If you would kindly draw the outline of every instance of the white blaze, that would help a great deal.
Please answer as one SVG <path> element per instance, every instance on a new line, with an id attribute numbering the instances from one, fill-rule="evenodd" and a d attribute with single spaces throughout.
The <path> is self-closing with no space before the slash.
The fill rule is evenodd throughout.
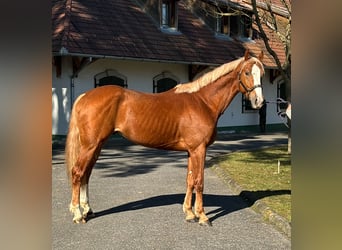
<path id="1" fill-rule="evenodd" d="M 260 79 L 261 75 L 260 69 L 255 63 L 252 67 L 252 74 L 254 82 L 254 86 L 261 85 Z M 262 90 L 263 89 L 259 87 L 254 89 L 255 92 L 257 97 L 258 103 L 262 103 L 263 99 Z"/>

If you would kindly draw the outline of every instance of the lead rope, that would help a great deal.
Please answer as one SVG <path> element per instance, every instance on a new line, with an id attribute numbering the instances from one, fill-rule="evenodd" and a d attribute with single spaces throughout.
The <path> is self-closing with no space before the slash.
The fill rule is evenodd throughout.
<path id="1" fill-rule="evenodd" d="M 280 108 L 280 104 L 285 103 L 289 106 L 286 107 L 289 107 L 290 103 L 291 102 L 285 101 L 285 100 L 281 98 L 277 98 L 277 100 L 275 101 L 266 101 L 266 103 L 272 103 L 278 105 L 276 106 L 277 108 L 277 114 L 280 118 L 287 128 L 289 128 L 288 121 L 288 120 L 292 118 L 287 116 L 286 111 L 282 111 Z"/>

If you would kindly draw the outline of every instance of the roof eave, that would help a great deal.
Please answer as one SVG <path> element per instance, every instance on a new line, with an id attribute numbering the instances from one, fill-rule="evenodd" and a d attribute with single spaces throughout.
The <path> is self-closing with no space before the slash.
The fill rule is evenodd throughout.
<path id="1" fill-rule="evenodd" d="M 222 64 L 206 62 L 188 61 L 169 60 L 163 59 L 153 59 L 149 58 L 133 57 L 120 56 L 106 55 L 93 54 L 77 53 L 71 52 L 70 54 L 66 48 L 62 47 L 59 52 L 53 52 L 53 56 L 71 56 L 86 57 L 90 57 L 102 59 L 108 59 L 123 60 L 132 61 L 147 62 L 168 63 L 183 64 L 188 65 L 192 64 L 197 65 L 218 66 Z"/>

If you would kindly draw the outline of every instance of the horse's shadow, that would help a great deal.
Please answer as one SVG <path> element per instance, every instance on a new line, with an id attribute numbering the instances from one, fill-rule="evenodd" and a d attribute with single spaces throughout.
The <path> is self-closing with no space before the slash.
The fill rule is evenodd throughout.
<path id="1" fill-rule="evenodd" d="M 208 211 L 207 214 L 211 222 L 219 218 L 228 214 L 251 206 L 258 200 L 270 196 L 291 194 L 291 190 L 264 190 L 260 191 L 243 191 L 238 195 L 219 195 L 205 194 L 203 195 L 205 207 L 206 207 Z M 95 212 L 95 218 L 117 213 L 134 210 L 137 210 L 154 207 L 165 206 L 176 204 L 183 204 L 184 194 L 170 194 L 168 195 L 162 195 L 149 198 L 128 203 L 101 211 Z M 208 207 L 219 207 L 213 210 Z"/>

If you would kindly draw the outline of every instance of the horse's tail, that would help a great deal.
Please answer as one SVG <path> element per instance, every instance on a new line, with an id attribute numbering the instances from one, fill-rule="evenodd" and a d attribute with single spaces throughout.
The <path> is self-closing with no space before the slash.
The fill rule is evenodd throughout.
<path id="1" fill-rule="evenodd" d="M 80 95 L 76 100 L 73 106 L 69 126 L 69 128 L 66 141 L 65 154 L 66 166 L 67 174 L 70 180 L 71 180 L 71 175 L 72 169 L 76 162 L 79 154 L 80 144 L 80 139 L 79 130 L 77 122 L 77 118 L 76 105 L 83 95 Z"/>

